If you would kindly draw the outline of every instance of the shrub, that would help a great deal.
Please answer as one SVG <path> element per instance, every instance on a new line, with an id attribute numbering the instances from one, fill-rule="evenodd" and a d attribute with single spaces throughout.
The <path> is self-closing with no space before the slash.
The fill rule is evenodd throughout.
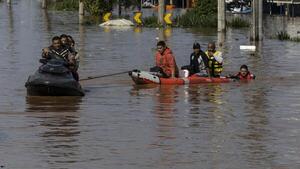
<path id="1" fill-rule="evenodd" d="M 149 27 L 160 27 L 160 24 L 159 26 L 157 16 L 152 16 L 144 18 L 143 17 L 143 22 L 144 26 Z"/>
<path id="2" fill-rule="evenodd" d="M 276 35 L 279 40 L 290 40 L 291 39 L 289 34 L 285 31 L 281 31 L 276 34 Z"/>
<path id="3" fill-rule="evenodd" d="M 176 18 L 176 24 L 177 26 L 186 27 L 193 27 L 197 26 L 208 27 L 216 27 L 217 25 L 217 17 L 215 14 L 203 15 L 196 9 L 192 9 L 183 15 Z"/>
<path id="4" fill-rule="evenodd" d="M 57 0 L 56 2 L 50 1 L 49 2 L 49 9 L 56 10 L 63 10 L 67 11 L 78 10 L 79 2 L 78 0 Z"/>
<path id="5" fill-rule="evenodd" d="M 237 28 L 250 27 L 250 23 L 246 20 L 242 19 L 238 17 L 239 18 L 234 18 L 231 20 L 227 22 L 227 26 L 234 27 L 232 28 Z"/>

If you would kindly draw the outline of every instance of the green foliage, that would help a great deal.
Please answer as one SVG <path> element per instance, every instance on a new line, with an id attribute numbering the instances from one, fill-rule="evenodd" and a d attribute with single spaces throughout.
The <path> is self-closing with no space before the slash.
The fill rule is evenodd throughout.
<path id="1" fill-rule="evenodd" d="M 250 23 L 246 20 L 242 19 L 238 17 L 239 18 L 234 18 L 231 20 L 227 22 L 227 26 L 234 27 L 232 28 L 237 28 L 250 27 Z"/>
<path id="2" fill-rule="evenodd" d="M 140 1 L 138 0 L 84 0 L 85 8 L 90 14 L 94 16 L 98 16 L 104 14 L 105 12 L 112 11 L 114 5 L 118 4 L 118 3 L 125 8 L 135 7 L 138 6 Z"/>
<path id="3" fill-rule="evenodd" d="M 291 41 L 296 42 L 300 42 L 300 37 L 295 37 L 291 38 Z"/>
<path id="4" fill-rule="evenodd" d="M 159 26 L 157 16 L 151 16 L 149 17 L 143 18 L 143 25 L 147 27 L 160 27 L 160 24 Z"/>
<path id="5" fill-rule="evenodd" d="M 291 39 L 289 34 L 285 31 L 281 31 L 276 34 L 276 35 L 279 40 L 290 40 Z"/>
<path id="6" fill-rule="evenodd" d="M 174 26 L 183 27 L 195 27 L 199 26 L 204 27 L 217 27 L 217 0 L 198 0 L 196 7 L 194 9 L 190 10 L 185 14 L 177 17 Z M 85 7 L 85 9 L 90 15 L 95 16 L 103 15 L 104 13 L 112 10 L 114 5 L 118 3 L 125 8 L 135 7 L 140 5 L 140 0 L 83 0 Z M 52 4 L 55 10 L 78 10 L 78 0 L 57 0 L 55 4 L 54 1 Z M 157 16 L 152 16 L 143 19 L 144 26 L 149 27 L 158 27 L 162 26 L 157 23 Z M 236 21 L 231 25 L 246 25 L 245 23 L 241 24 L 241 21 Z"/>
<path id="7" fill-rule="evenodd" d="M 187 11 L 184 15 L 176 17 L 176 26 L 189 27 L 194 27 L 198 26 L 205 27 L 216 27 L 217 25 L 217 0 L 200 0 L 197 2 L 197 6 L 191 10 Z"/>
<path id="8" fill-rule="evenodd" d="M 120 4 L 127 9 L 131 7 L 135 7 L 140 6 L 140 2 L 142 1 L 139 0 L 120 0 Z"/>
<path id="9" fill-rule="evenodd" d="M 104 14 L 105 12 L 112 11 L 114 5 L 115 5 L 119 2 L 121 6 L 122 6 L 125 8 L 135 7 L 140 5 L 140 0 L 119 0 L 121 1 L 115 0 L 83 0 L 85 8 L 85 10 L 89 13 L 94 16 L 98 16 Z M 49 8 L 55 10 L 78 10 L 79 2 L 79 0 L 57 0 L 55 1 L 49 1 Z"/>
<path id="10" fill-rule="evenodd" d="M 206 15 L 200 14 L 200 13 L 197 8 L 196 8 L 189 11 L 185 14 L 176 18 L 176 24 L 177 26 L 186 27 L 194 27 L 198 26 L 207 27 L 216 27 L 217 25 L 217 16 L 212 14 Z"/>
<path id="11" fill-rule="evenodd" d="M 104 13 L 112 10 L 114 3 L 118 2 L 116 1 L 118 0 L 108 0 L 110 1 L 106 0 L 84 0 L 85 10 L 88 11 L 91 15 L 96 16 L 102 15 Z"/>
<path id="12" fill-rule="evenodd" d="M 217 10 L 218 3 L 217 0 L 198 0 L 197 3 L 197 5 L 195 9 L 196 9 L 197 13 L 197 14 L 202 15 L 216 15 L 218 11 Z"/>
<path id="13" fill-rule="evenodd" d="M 90 15 L 89 16 L 85 16 L 84 21 L 82 24 L 88 26 L 97 24 L 95 25 L 99 25 L 101 22 L 99 17 L 98 16 L 94 16 Z"/>
<path id="14" fill-rule="evenodd" d="M 288 33 L 287 31 L 280 31 L 272 38 L 280 39 L 278 40 L 285 41 L 300 42 L 300 37 L 296 36 L 298 37 L 291 37 Z"/>
<path id="15" fill-rule="evenodd" d="M 69 11 L 78 10 L 79 2 L 78 0 L 57 0 L 56 2 L 52 1 L 49 1 L 49 9 L 54 10 L 55 10 L 62 11 L 60 10 Z"/>

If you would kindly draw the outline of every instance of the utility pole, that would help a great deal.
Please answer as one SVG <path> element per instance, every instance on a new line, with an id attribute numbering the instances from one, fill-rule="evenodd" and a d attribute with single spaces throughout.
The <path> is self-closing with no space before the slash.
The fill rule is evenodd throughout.
<path id="1" fill-rule="evenodd" d="M 82 24 L 84 19 L 84 5 L 83 0 L 79 0 L 79 23 Z"/>
<path id="2" fill-rule="evenodd" d="M 118 0 L 118 13 L 119 19 L 121 17 L 122 13 L 122 7 L 121 0 Z"/>
<path id="3" fill-rule="evenodd" d="M 142 11 L 143 1 L 144 0 L 140 0 L 140 3 L 138 7 L 138 11 L 141 12 Z"/>
<path id="4" fill-rule="evenodd" d="M 47 9 L 47 0 L 42 0 L 42 9 Z"/>
<path id="5" fill-rule="evenodd" d="M 258 38 L 258 30 L 257 32 L 258 25 L 257 27 L 258 23 L 257 22 L 258 14 L 257 9 L 258 11 L 258 7 L 257 3 L 258 4 L 256 0 L 254 0 L 253 3 L 252 10 L 253 8 L 252 21 L 252 30 L 251 39 L 252 41 L 256 41 Z"/>
<path id="6" fill-rule="evenodd" d="M 258 15 L 259 13 L 258 18 L 258 33 L 259 31 L 258 37 L 259 39 L 257 40 L 263 40 L 263 0 L 259 0 L 258 8 L 259 10 Z"/>
<path id="7" fill-rule="evenodd" d="M 186 8 L 190 8 L 191 7 L 190 0 L 187 0 L 186 3 Z"/>
<path id="8" fill-rule="evenodd" d="M 158 8 L 159 6 L 158 13 L 158 23 L 159 25 L 163 25 L 164 21 L 163 19 L 165 12 L 165 0 L 159 0 Z"/>
<path id="9" fill-rule="evenodd" d="M 225 24 L 226 20 L 225 5 L 225 0 L 218 0 L 218 32 L 225 32 L 226 28 L 226 22 Z"/>
<path id="10" fill-rule="evenodd" d="M 263 25 L 262 21 L 263 17 L 263 4 L 262 0 L 254 0 L 253 2 L 253 6 L 252 23 L 252 33 L 251 40 L 255 41 L 259 41 L 263 39 Z"/>

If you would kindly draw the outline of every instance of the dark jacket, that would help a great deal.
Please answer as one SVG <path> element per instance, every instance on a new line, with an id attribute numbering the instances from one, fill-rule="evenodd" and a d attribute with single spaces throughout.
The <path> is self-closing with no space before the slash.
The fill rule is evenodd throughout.
<path id="1" fill-rule="evenodd" d="M 202 70 L 206 69 L 208 66 L 208 61 L 209 61 L 207 56 L 201 49 L 200 51 L 197 55 L 194 51 L 190 56 L 190 68 L 191 74 L 198 73 Z"/>

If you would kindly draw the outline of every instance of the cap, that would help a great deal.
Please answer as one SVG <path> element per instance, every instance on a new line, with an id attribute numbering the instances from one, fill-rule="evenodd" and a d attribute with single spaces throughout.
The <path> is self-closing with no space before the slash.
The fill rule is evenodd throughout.
<path id="1" fill-rule="evenodd" d="M 198 43 L 194 43 L 193 45 L 193 49 L 200 49 L 200 44 Z"/>

